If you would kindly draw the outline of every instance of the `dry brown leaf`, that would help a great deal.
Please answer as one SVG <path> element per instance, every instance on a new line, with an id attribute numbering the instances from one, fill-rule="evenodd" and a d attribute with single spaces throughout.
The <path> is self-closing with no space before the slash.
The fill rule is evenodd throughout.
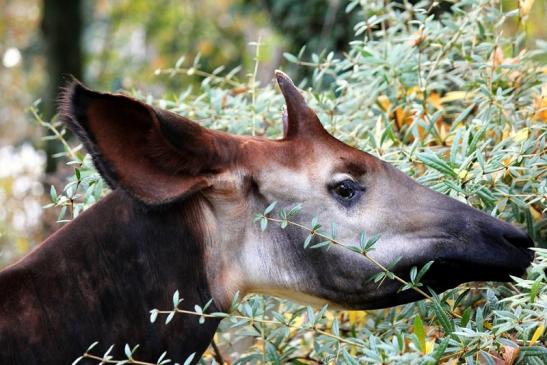
<path id="1" fill-rule="evenodd" d="M 520 351 L 520 347 L 502 346 L 502 356 L 504 360 L 506 365 L 513 365 L 518 357 Z"/>
<path id="2" fill-rule="evenodd" d="M 496 46 L 493 53 L 492 54 L 492 64 L 494 68 L 496 68 L 503 63 L 504 59 L 504 56 L 502 48 L 498 46 Z"/>

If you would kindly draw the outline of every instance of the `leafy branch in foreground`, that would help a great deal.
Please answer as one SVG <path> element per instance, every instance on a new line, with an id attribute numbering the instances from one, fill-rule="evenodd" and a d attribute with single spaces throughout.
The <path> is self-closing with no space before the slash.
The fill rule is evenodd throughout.
<path id="1" fill-rule="evenodd" d="M 150 311 L 150 318 L 151 322 L 155 322 L 159 314 L 167 315 L 165 322 L 166 325 L 172 320 L 175 314 L 185 314 L 199 317 L 199 323 L 203 324 L 206 318 L 229 318 L 232 320 L 239 321 L 238 325 L 247 324 L 251 325 L 257 323 L 269 325 L 277 325 L 287 327 L 291 329 L 313 331 L 318 334 L 326 336 L 347 344 L 357 346 L 362 346 L 361 344 L 342 337 L 336 334 L 328 332 L 318 326 L 320 320 L 327 310 L 326 304 L 319 312 L 315 313 L 311 307 L 307 307 L 308 320 L 301 325 L 297 325 L 286 320 L 283 316 L 278 313 L 273 315 L 275 319 L 267 319 L 243 314 L 243 311 L 238 310 L 237 295 L 234 299 L 231 306 L 235 313 L 227 313 L 221 312 L 205 313 L 207 307 L 211 304 L 212 300 L 207 303 L 203 308 L 198 305 L 194 305 L 194 311 L 179 308 L 179 304 L 183 301 L 179 297 L 179 293 L 177 290 L 173 296 L 174 306 L 172 310 L 162 310 L 154 309 Z"/>
<path id="2" fill-rule="evenodd" d="M 125 359 L 115 359 L 110 354 L 114 348 L 112 344 L 102 356 L 96 355 L 89 353 L 99 344 L 96 342 L 90 345 L 83 355 L 76 359 L 71 365 L 75 365 L 79 363 L 84 359 L 95 360 L 100 362 L 100 364 L 110 364 L 123 365 L 127 364 L 144 365 L 163 365 L 171 363 L 171 360 L 166 358 L 167 354 L 166 352 L 162 353 L 155 363 L 151 363 L 134 359 L 134 355 L 140 345 L 131 348 L 127 343 L 124 348 Z M 195 352 L 185 360 L 184 365 L 190 364 L 195 356 Z"/>

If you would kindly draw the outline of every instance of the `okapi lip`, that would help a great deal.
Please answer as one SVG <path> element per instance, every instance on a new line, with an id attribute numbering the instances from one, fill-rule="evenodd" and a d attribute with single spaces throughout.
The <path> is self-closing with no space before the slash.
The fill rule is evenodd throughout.
<path id="1" fill-rule="evenodd" d="M 481 263 L 475 263 L 458 260 L 438 259 L 431 267 L 421 280 L 423 286 L 419 287 L 428 294 L 428 287 L 439 293 L 457 286 L 465 282 L 482 281 L 494 281 L 505 282 L 511 280 L 510 276 L 523 276 L 528 266 L 516 266 L 507 267 L 492 265 L 485 265 Z M 403 285 L 393 281 L 392 283 L 383 283 L 382 285 L 390 285 L 389 291 L 393 290 L 392 295 L 387 295 L 368 301 L 365 307 L 358 305 L 350 305 L 348 306 L 357 309 L 380 309 L 408 303 L 419 300 L 424 299 L 423 295 L 411 289 L 403 291 L 398 291 Z M 396 269 L 395 274 L 408 281 L 411 267 L 416 265 Z"/>
<path id="2" fill-rule="evenodd" d="M 457 284 L 470 281 L 509 281 L 511 276 L 522 276 L 526 271 L 527 266 L 514 265 L 508 266 L 490 265 L 486 265 L 482 263 L 463 262 L 458 260 L 440 260 L 432 265 L 429 272 L 424 275 L 424 284 L 429 283 L 433 285 L 437 284 L 456 282 Z"/>
<path id="3" fill-rule="evenodd" d="M 477 281 L 492 281 L 505 282 L 511 280 L 510 276 L 515 276 L 520 277 L 524 275 L 530 262 L 521 264 L 515 263 L 505 266 L 497 265 L 489 265 L 482 263 L 477 263 L 454 259 L 437 259 L 424 276 L 421 281 L 424 286 L 428 286 L 435 290 L 446 290 L 466 282 Z M 410 267 L 396 270 L 396 273 L 403 278 L 408 279 Z"/>

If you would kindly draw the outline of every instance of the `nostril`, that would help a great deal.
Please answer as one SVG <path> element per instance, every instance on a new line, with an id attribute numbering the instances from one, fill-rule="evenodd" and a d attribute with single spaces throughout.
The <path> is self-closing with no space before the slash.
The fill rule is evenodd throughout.
<path id="1" fill-rule="evenodd" d="M 519 248 L 526 248 L 533 247 L 534 243 L 530 237 L 525 233 L 518 231 L 514 231 L 516 232 L 505 233 L 502 235 L 505 240 L 515 246 Z"/>

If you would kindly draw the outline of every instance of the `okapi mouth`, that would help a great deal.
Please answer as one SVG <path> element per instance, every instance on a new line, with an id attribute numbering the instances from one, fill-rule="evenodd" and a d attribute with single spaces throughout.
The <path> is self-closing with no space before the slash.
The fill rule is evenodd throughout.
<path id="1" fill-rule="evenodd" d="M 525 274 L 529 262 L 525 265 L 505 266 L 491 265 L 466 262 L 459 260 L 450 260 L 442 259 L 435 262 L 424 276 L 421 283 L 434 289 L 439 288 L 443 290 L 456 286 L 462 283 L 474 281 L 492 281 L 503 282 L 511 280 L 510 276 L 515 276 L 519 277 Z"/>
<path id="2" fill-rule="evenodd" d="M 474 262 L 455 259 L 442 258 L 435 261 L 420 282 L 423 284 L 420 289 L 429 294 L 429 288 L 438 293 L 451 289 L 466 282 L 485 281 L 506 282 L 511 280 L 511 276 L 520 277 L 524 275 L 534 256 L 532 251 L 526 248 L 520 249 L 522 254 L 514 256 L 514 260 L 506 265 L 490 264 L 486 264 L 483 262 Z M 424 299 L 423 295 L 412 289 L 401 291 L 402 284 L 394 280 L 390 280 L 386 279 L 378 288 L 379 291 L 393 293 L 390 295 L 384 295 L 370 301 L 367 305 L 367 309 L 377 309 L 404 304 L 419 300 Z M 405 265 L 395 269 L 394 273 L 405 280 L 409 281 L 409 275 L 410 271 L 413 266 L 420 267 L 421 265 L 411 264 L 413 265 Z"/>

